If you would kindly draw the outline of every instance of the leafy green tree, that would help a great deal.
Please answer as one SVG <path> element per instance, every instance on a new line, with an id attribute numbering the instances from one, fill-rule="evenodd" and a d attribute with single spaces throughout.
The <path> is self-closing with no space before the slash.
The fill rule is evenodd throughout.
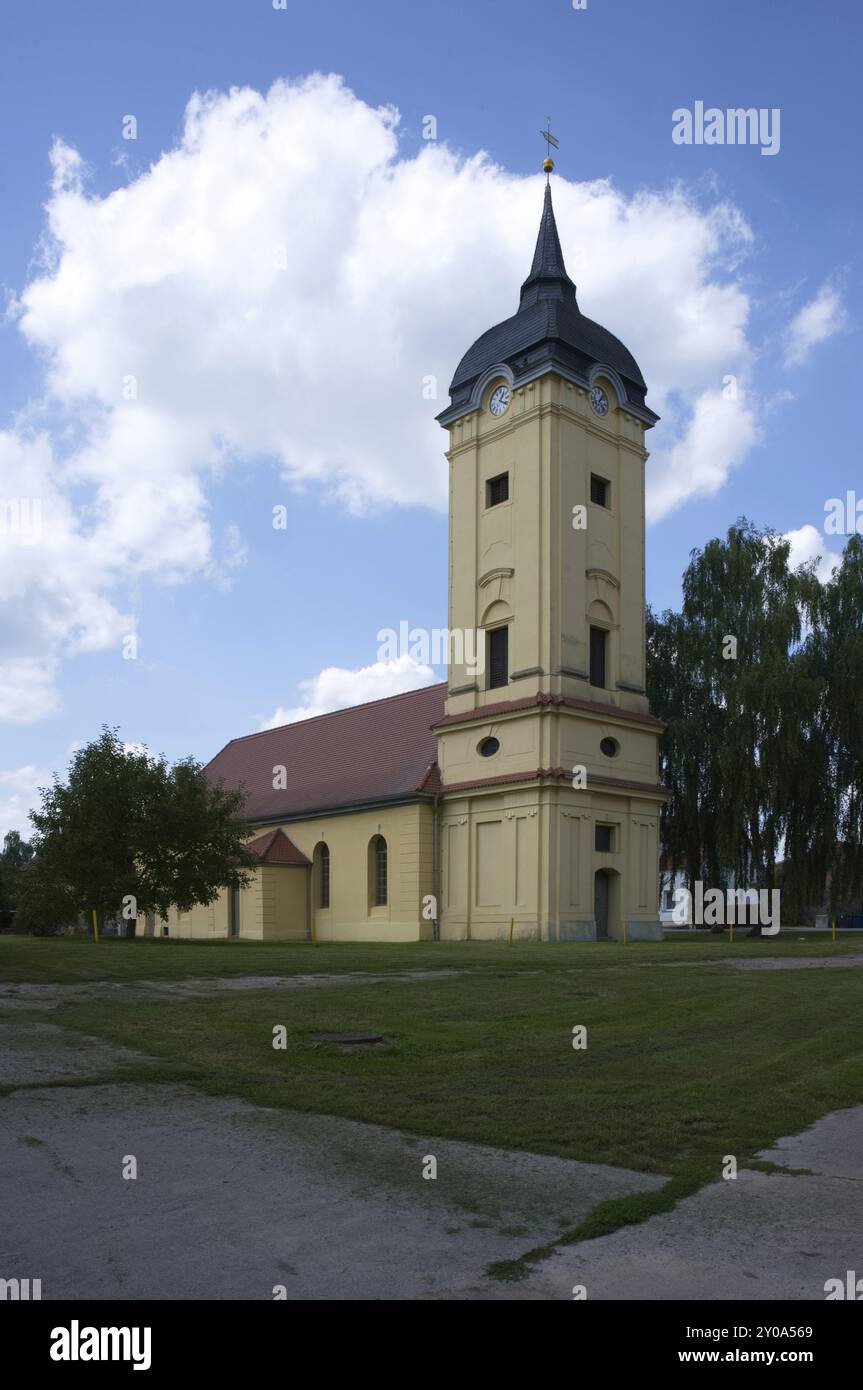
<path id="1" fill-rule="evenodd" d="M 860 692 L 863 687 L 863 537 L 854 534 L 848 541 L 840 565 L 818 593 L 805 652 L 808 677 L 821 691 L 812 723 L 800 732 L 807 751 L 797 784 L 787 838 L 789 890 L 818 904 L 825 896 L 832 911 L 858 900 L 863 892 L 863 721 L 860 716 Z"/>
<path id="2" fill-rule="evenodd" d="M 101 925 L 107 917 L 125 915 L 134 934 L 134 917 L 152 912 L 164 916 L 172 904 L 182 911 L 214 901 L 222 889 L 245 884 L 253 861 L 243 848 L 242 793 L 208 783 L 198 762 L 186 758 L 172 766 L 144 750 L 126 749 L 115 730 L 104 728 L 101 736 L 74 754 L 65 783 L 55 776 L 52 787 L 40 789 L 41 808 L 33 813 L 35 858 L 21 879 L 23 917 L 38 924 L 50 918 L 69 921 L 95 910 Z"/>
<path id="3" fill-rule="evenodd" d="M 663 814 L 663 841 L 673 868 L 685 865 L 690 883 L 699 876 L 716 885 L 729 870 L 739 886 L 775 886 L 777 861 L 803 795 L 808 817 L 823 779 L 824 739 L 817 722 L 824 696 L 824 679 L 808 650 L 808 633 L 823 597 L 812 565 L 789 569 L 789 542 L 770 530 L 760 530 L 744 518 L 730 528 L 724 540 L 716 539 L 692 553 L 683 581 L 682 612 L 648 616 L 648 685 L 653 711 L 669 724 L 661 746 L 661 773 L 672 794 Z"/>
<path id="4" fill-rule="evenodd" d="M 0 853 L 0 923 L 6 927 L 14 914 L 19 894 L 21 870 L 32 860 L 33 846 L 23 839 L 18 831 L 13 830 L 6 833 Z"/>

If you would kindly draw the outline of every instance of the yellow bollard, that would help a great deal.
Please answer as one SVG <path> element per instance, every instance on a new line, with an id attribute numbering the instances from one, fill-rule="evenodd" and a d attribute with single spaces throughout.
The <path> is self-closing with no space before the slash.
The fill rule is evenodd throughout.
<path id="1" fill-rule="evenodd" d="M 832 939 L 834 946 L 836 942 L 836 919 L 834 916 L 832 919 Z"/>
<path id="2" fill-rule="evenodd" d="M 93 936 L 94 942 L 98 943 L 99 939 L 97 915 L 96 909 L 92 909 Z"/>
<path id="3" fill-rule="evenodd" d="M 312 944 L 317 945 L 316 924 L 316 918 L 314 914 L 313 914 L 311 926 L 311 938 Z"/>
<path id="4" fill-rule="evenodd" d="M 730 939 L 730 944 L 734 945 L 733 944 L 733 935 L 734 925 L 733 921 L 729 923 Z"/>
<path id="5" fill-rule="evenodd" d="M 509 929 L 509 935 L 508 944 L 511 946 L 513 943 L 514 919 L 515 918 L 511 918 Z"/>
<path id="6" fill-rule="evenodd" d="M 628 944 L 628 921 L 624 919 L 623 928 L 623 941 L 625 945 Z"/>

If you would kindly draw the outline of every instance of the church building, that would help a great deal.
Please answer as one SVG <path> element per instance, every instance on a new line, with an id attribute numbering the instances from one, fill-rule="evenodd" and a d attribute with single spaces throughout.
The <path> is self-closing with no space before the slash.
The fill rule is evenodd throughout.
<path id="1" fill-rule="evenodd" d="M 483 660 L 448 665 L 448 682 L 232 740 L 207 766 L 208 778 L 245 789 L 249 847 L 259 863 L 247 888 L 150 928 L 170 936 L 361 941 L 501 939 L 563 941 L 659 939 L 659 811 L 667 793 L 658 782 L 658 741 L 664 726 L 649 713 L 645 685 L 645 433 L 656 421 L 637 362 L 618 338 L 582 314 L 563 259 L 548 182 L 536 248 L 516 313 L 478 338 L 455 369 L 448 406 L 437 416 L 450 441 L 448 631 L 481 636 Z"/>

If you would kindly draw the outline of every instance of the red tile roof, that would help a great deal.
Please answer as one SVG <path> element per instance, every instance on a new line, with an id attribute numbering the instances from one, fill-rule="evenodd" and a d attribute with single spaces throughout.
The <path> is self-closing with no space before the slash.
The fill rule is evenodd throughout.
<path id="1" fill-rule="evenodd" d="M 297 865 L 308 868 L 311 862 L 288 837 L 280 827 L 260 836 L 245 844 L 244 848 L 264 863 Z"/>
<path id="2" fill-rule="evenodd" d="M 207 778 L 233 789 L 243 785 L 247 794 L 244 816 L 249 821 L 278 820 L 374 801 L 433 794 L 441 788 L 437 764 L 437 740 L 430 728 L 443 718 L 446 695 L 446 682 L 414 691 L 308 719 L 232 740 L 206 767 Z M 285 789 L 272 786 L 278 767 L 285 767 Z"/>

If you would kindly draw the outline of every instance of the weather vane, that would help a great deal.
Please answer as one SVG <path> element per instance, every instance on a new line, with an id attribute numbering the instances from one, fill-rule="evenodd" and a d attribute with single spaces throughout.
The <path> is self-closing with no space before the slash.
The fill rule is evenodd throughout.
<path id="1" fill-rule="evenodd" d="M 558 148 L 559 143 L 556 137 L 552 134 L 550 129 L 551 121 L 550 115 L 547 119 L 547 129 L 541 132 L 542 137 L 547 141 L 547 154 L 542 166 L 548 177 L 555 167 L 554 161 L 551 157 L 551 147 Z"/>

